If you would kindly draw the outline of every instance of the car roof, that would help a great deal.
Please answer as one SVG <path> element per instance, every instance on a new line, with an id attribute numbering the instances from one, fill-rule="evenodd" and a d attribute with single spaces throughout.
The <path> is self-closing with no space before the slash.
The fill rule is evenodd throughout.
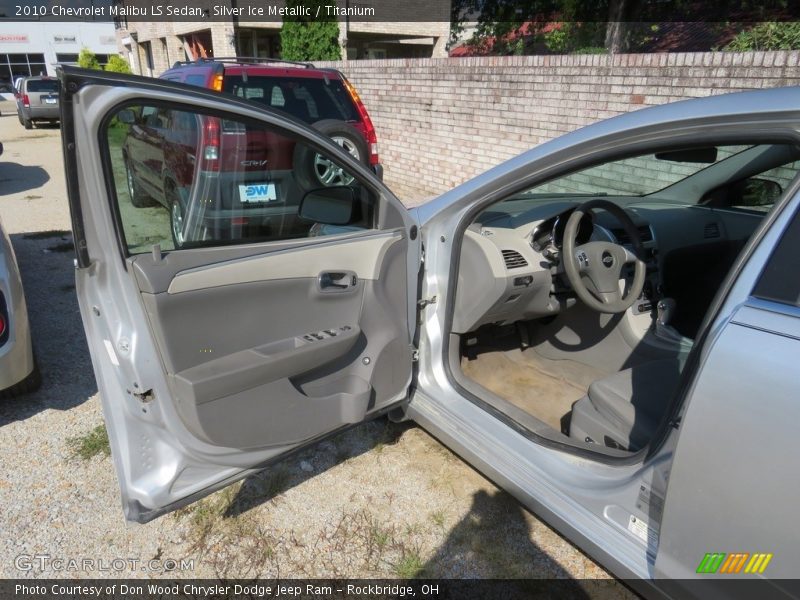
<path id="1" fill-rule="evenodd" d="M 332 77 L 338 79 L 342 77 L 339 71 L 329 68 L 317 68 L 311 63 L 268 58 L 229 57 L 231 58 L 220 58 L 198 59 L 194 61 L 184 61 L 176 62 L 173 67 L 163 73 L 162 76 L 188 71 L 202 71 L 215 70 L 222 66 L 225 74 L 236 75 L 244 73 L 256 75 L 291 77 L 320 78 Z"/>
<path id="2" fill-rule="evenodd" d="M 332 77 L 338 79 L 341 77 L 338 71 L 331 69 L 319 69 L 315 68 L 301 69 L 290 67 L 270 67 L 255 65 L 225 65 L 224 74 L 237 75 L 243 73 L 250 75 L 258 75 L 307 78 L 319 78 Z"/>

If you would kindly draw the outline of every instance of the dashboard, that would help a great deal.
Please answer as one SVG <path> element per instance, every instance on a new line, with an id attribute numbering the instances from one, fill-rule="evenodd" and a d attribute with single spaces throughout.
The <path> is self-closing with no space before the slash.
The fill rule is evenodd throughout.
<path id="1" fill-rule="evenodd" d="M 551 202 L 522 211 L 485 212 L 466 230 L 462 246 L 453 333 L 466 333 L 488 323 L 509 323 L 555 315 L 577 302 L 563 274 L 560 257 L 566 223 L 578 202 Z M 614 217 L 602 210 L 584 216 L 580 222 L 576 240 L 578 244 L 600 240 L 626 245 L 630 243 L 628 236 Z M 640 234 L 648 261 L 648 271 L 651 281 L 648 289 L 655 289 L 658 251 L 654 231 L 650 223 L 634 210 L 628 209 Z M 638 312 L 651 312 L 650 301 L 645 297 L 633 307 Z"/>

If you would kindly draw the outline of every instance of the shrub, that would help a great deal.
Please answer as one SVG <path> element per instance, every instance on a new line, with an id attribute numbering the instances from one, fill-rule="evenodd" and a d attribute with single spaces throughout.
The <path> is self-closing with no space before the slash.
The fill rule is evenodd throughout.
<path id="1" fill-rule="evenodd" d="M 726 51 L 787 50 L 800 49 L 800 22 L 763 22 L 748 30 L 743 31 L 736 35 L 731 42 L 721 49 Z"/>
<path id="2" fill-rule="evenodd" d="M 78 64 L 81 68 L 90 69 L 101 69 L 100 64 L 96 56 L 92 51 L 87 48 L 83 48 L 80 52 L 78 59 Z"/>
<path id="3" fill-rule="evenodd" d="M 128 62 L 118 55 L 111 55 L 105 67 L 105 71 L 117 73 L 130 74 L 131 70 Z"/>

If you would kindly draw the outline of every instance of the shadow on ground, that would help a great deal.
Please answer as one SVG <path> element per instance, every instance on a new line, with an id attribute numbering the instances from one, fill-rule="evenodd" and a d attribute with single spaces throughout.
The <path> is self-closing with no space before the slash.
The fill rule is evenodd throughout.
<path id="1" fill-rule="evenodd" d="M 50 178 L 49 174 L 42 167 L 22 165 L 18 163 L 0 160 L 0 196 L 15 194 L 42 187 Z"/>
<path id="2" fill-rule="evenodd" d="M 315 448 L 285 456 L 262 471 L 245 479 L 234 498 L 229 503 L 223 514 L 225 518 L 235 517 L 271 500 L 289 488 L 297 486 L 320 473 L 330 469 L 350 458 L 372 451 L 381 446 L 391 446 L 399 441 L 403 433 L 414 426 L 413 422 L 394 423 L 384 418 L 380 418 L 350 429 L 322 442 Z M 297 470 L 294 466 L 298 460 L 307 465 L 308 471 Z"/>
<path id="3" fill-rule="evenodd" d="M 529 525 L 522 507 L 514 498 L 502 491 L 480 490 L 473 495 L 471 509 L 449 532 L 446 538 L 437 551 L 420 570 L 420 575 L 446 578 L 457 576 L 461 570 L 460 565 L 469 554 L 470 562 L 476 561 L 486 570 L 485 577 L 514 579 L 533 576 L 555 578 L 569 578 L 568 574 L 562 567 L 530 540 Z"/>
<path id="4" fill-rule="evenodd" d="M 67 410 L 84 402 L 98 391 L 96 384 L 75 293 L 73 260 L 74 256 L 71 233 L 66 230 L 12 235 L 11 239 L 17 258 L 27 304 L 34 348 L 43 381 L 40 389 L 30 394 L 0 402 L 0 426 L 29 417 L 45 409 Z"/>

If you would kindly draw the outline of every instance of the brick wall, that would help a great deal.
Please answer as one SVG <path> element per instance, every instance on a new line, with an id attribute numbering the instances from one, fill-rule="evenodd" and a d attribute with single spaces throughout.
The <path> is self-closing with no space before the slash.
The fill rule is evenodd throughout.
<path id="1" fill-rule="evenodd" d="M 551 138 L 607 117 L 652 105 L 733 91 L 800 84 L 800 51 L 783 52 L 655 54 L 448 58 L 444 59 L 407 59 L 329 63 L 344 71 L 360 93 L 377 128 L 386 182 L 404 199 L 413 202 L 436 195 L 498 163 Z"/>

